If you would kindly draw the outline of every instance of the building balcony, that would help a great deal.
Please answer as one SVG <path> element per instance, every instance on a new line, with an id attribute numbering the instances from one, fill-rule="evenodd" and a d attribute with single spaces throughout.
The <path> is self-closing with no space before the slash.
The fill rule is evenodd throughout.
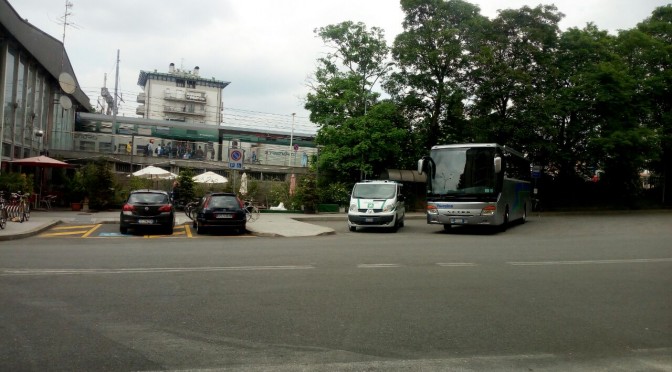
<path id="1" fill-rule="evenodd" d="M 136 109 L 136 114 L 144 117 L 145 113 L 145 106 L 144 104 L 142 105 L 138 105 Z"/>
<path id="2" fill-rule="evenodd" d="M 193 107 L 177 106 L 173 106 L 165 105 L 164 108 L 164 113 L 169 113 L 194 116 L 205 116 L 206 114 L 204 107 Z"/>
<path id="3" fill-rule="evenodd" d="M 145 103 L 146 96 L 144 92 L 142 92 L 138 94 L 137 99 L 137 103 Z"/>

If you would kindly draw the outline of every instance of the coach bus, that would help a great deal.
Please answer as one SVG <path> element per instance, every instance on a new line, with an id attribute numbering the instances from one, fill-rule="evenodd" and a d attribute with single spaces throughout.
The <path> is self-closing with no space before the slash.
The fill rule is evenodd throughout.
<path id="1" fill-rule="evenodd" d="M 429 154 L 418 161 L 418 172 L 427 176 L 427 200 L 426 215 L 428 224 L 441 224 L 446 231 L 457 225 L 473 225 L 494 226 L 504 230 L 511 221 L 518 220 L 524 223 L 532 207 L 531 196 L 531 163 L 519 152 L 508 147 L 493 143 L 482 144 L 458 144 L 433 146 Z"/>

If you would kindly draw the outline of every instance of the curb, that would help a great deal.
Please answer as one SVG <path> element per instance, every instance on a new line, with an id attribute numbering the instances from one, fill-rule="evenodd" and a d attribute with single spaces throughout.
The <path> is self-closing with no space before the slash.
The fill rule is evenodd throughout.
<path id="1" fill-rule="evenodd" d="M 30 230 L 15 234 L 5 235 L 0 235 L 0 241 L 8 241 L 21 239 L 29 237 L 36 235 L 53 227 L 63 222 L 60 220 L 53 220 L 31 230 Z"/>

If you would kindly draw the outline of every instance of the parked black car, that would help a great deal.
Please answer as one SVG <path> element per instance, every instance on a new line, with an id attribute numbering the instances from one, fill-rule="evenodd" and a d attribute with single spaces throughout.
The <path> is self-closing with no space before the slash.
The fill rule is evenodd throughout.
<path id="1" fill-rule="evenodd" d="M 202 234 L 206 231 L 214 228 L 223 229 L 232 229 L 241 234 L 246 231 L 246 215 L 243 202 L 233 193 L 227 193 L 219 192 L 208 194 L 202 198 L 201 202 L 192 215 L 195 216 L 193 223 L 194 228 L 198 234 Z"/>
<path id="2" fill-rule="evenodd" d="M 126 202 L 123 206 L 120 215 L 120 232 L 126 234 L 130 228 L 159 227 L 166 234 L 172 234 L 175 224 L 175 209 L 167 192 L 158 190 L 141 189 L 143 190 L 135 190 L 131 192 Z"/>

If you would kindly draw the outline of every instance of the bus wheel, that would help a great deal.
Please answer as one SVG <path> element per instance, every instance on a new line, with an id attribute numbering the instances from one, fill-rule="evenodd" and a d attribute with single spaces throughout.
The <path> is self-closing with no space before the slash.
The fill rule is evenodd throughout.
<path id="1" fill-rule="evenodd" d="M 500 231 L 502 231 L 503 232 L 507 230 L 509 222 L 509 212 L 508 205 L 505 210 L 503 218 L 503 222 L 501 226 L 500 227 Z"/>

